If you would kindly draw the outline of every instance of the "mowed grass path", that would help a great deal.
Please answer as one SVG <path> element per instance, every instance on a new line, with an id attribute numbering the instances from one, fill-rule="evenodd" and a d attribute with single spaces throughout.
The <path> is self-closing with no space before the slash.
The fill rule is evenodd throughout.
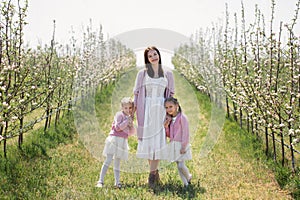
<path id="1" fill-rule="evenodd" d="M 207 133 L 211 118 L 211 104 L 206 96 L 194 91 L 184 78 L 174 72 L 176 85 L 176 96 L 181 103 L 184 111 L 188 116 L 191 124 L 193 160 L 186 163 L 193 175 L 192 186 L 187 189 L 183 189 L 175 164 L 162 163 L 160 171 L 162 183 L 161 187 L 154 190 L 149 190 L 147 183 L 148 172 L 144 171 L 136 173 L 121 172 L 121 180 L 125 187 L 120 190 L 113 187 L 114 180 L 112 167 L 108 171 L 105 181 L 106 187 L 97 189 L 95 185 L 98 178 L 103 158 L 101 157 L 102 147 L 96 145 L 92 152 L 99 152 L 95 155 L 91 153 L 80 139 L 80 133 L 75 135 L 73 139 L 65 141 L 54 148 L 47 148 L 42 155 L 31 157 L 20 157 L 18 160 L 6 163 L 6 176 L 2 171 L 0 181 L 1 186 L 0 199 L 153 199 L 274 199 L 292 199 L 287 191 L 281 189 L 275 180 L 274 175 L 264 162 L 264 157 L 252 142 L 252 138 L 238 128 L 236 124 L 226 119 L 222 131 L 213 149 L 206 155 L 200 157 L 200 152 Z M 108 134 L 112 118 L 118 106 L 118 97 L 131 95 L 136 72 L 134 70 L 125 75 L 124 82 L 118 82 L 115 89 L 107 88 L 108 91 L 113 90 L 112 94 L 108 92 L 96 100 L 97 117 L 99 117 L 99 123 L 104 133 Z M 129 141 L 131 148 L 131 153 L 134 154 L 136 143 L 136 137 L 131 137 Z M 4 169 L 3 160 L 1 156 L 1 170 Z M 41 141 L 35 141 L 37 148 Z M 70 130 L 77 131 L 74 128 Z"/>

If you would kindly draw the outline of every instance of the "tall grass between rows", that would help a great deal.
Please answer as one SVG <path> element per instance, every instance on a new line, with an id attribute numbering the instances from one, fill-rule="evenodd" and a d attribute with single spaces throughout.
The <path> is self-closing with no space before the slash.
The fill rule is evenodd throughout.
<path id="1" fill-rule="evenodd" d="M 94 187 L 98 177 L 102 162 L 94 158 L 79 139 L 79 136 L 74 125 L 72 114 L 64 116 L 56 128 L 52 127 L 45 134 L 41 128 L 27 137 L 21 152 L 15 145 L 8 149 L 10 155 L 6 160 L 1 156 L 0 173 L 0 199 L 153 199 L 260 199 L 291 199 L 289 189 L 282 190 L 276 182 L 270 166 L 265 163 L 265 157 L 257 148 L 260 144 L 251 135 L 247 134 L 229 119 L 225 121 L 223 131 L 217 143 L 210 154 L 203 158 L 199 159 L 197 153 L 201 147 L 208 128 L 211 112 L 211 103 L 207 96 L 195 91 L 200 111 L 198 121 L 199 125 L 196 131 L 192 145 L 194 159 L 186 163 L 193 175 L 192 187 L 184 189 L 177 173 L 176 164 L 171 164 L 161 170 L 162 187 L 149 191 L 147 184 L 147 173 L 129 173 L 121 172 L 121 180 L 124 184 L 124 189 L 118 190 L 113 187 L 114 180 L 112 168 L 109 169 L 105 180 L 106 187 L 101 189 Z M 102 116 L 104 126 L 109 127 L 112 119 L 111 102 L 117 83 L 113 83 L 98 91 L 96 98 L 97 109 L 105 112 L 97 113 Z M 183 78 L 175 74 L 177 88 L 186 83 Z M 284 176 L 278 175 L 284 180 Z M 179 100 L 184 97 L 178 96 Z"/>

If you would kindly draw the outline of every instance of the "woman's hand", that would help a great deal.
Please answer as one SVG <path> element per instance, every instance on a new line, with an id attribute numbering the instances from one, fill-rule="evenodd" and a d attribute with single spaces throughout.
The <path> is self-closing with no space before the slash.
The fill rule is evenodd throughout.
<path id="1" fill-rule="evenodd" d="M 181 148 L 180 150 L 180 154 L 185 154 L 186 152 L 185 148 Z"/>

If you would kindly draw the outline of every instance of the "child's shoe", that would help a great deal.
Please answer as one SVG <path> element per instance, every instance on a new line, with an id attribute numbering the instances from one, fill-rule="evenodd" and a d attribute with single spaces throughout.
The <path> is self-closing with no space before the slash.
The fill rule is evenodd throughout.
<path id="1" fill-rule="evenodd" d="M 121 189 L 122 188 L 122 184 L 120 183 L 116 184 L 115 183 L 115 188 Z"/>
<path id="2" fill-rule="evenodd" d="M 96 187 L 101 188 L 105 187 L 104 186 L 104 183 L 100 182 L 99 181 L 96 185 Z"/>
<path id="3" fill-rule="evenodd" d="M 188 181 L 187 179 L 189 185 L 190 184 L 191 184 L 192 175 L 190 174 Z"/>

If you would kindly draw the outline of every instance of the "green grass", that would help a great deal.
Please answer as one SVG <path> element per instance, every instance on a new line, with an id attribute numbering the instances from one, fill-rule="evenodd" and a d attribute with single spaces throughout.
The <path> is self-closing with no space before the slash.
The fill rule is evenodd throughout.
<path id="1" fill-rule="evenodd" d="M 183 79 L 175 73 L 177 96 L 181 103 L 184 111 L 188 116 L 193 128 L 193 138 L 192 142 L 193 160 L 186 163 L 193 175 L 192 186 L 187 189 L 183 189 L 175 163 L 162 164 L 160 170 L 162 186 L 151 191 L 147 186 L 147 179 L 148 173 L 144 171 L 137 173 L 121 172 L 121 180 L 126 187 L 120 190 L 113 187 L 114 180 L 112 167 L 108 171 L 105 180 L 106 187 L 96 189 L 95 185 L 98 178 L 103 159 L 101 154 L 102 146 L 97 146 L 101 141 L 92 141 L 105 138 L 111 125 L 112 117 L 118 106 L 115 97 L 119 90 L 123 91 L 126 96 L 132 92 L 132 82 L 129 83 L 129 90 L 119 89 L 125 85 L 121 82 L 117 82 L 113 85 L 109 85 L 95 96 L 95 113 L 91 113 L 83 119 L 89 119 L 96 115 L 95 121 L 87 123 L 90 125 L 99 124 L 101 131 L 97 134 L 88 134 L 83 137 L 74 124 L 74 116 L 70 115 L 64 117 L 56 129 L 52 126 L 46 134 L 41 130 L 36 130 L 27 136 L 21 152 L 16 146 L 10 145 L 8 149 L 8 158 L 4 160 L 1 150 L 0 165 L 0 199 L 153 199 L 293 199 L 287 189 L 282 189 L 276 181 L 276 175 L 268 163 L 260 148 L 260 143 L 244 131 L 233 121 L 226 119 L 221 133 L 209 153 L 201 156 L 200 153 L 203 148 L 206 138 L 215 110 L 208 97 L 197 92 Z M 136 137 L 131 137 L 129 142 L 131 146 L 133 156 L 136 143 Z M 135 80 L 134 71 L 123 76 L 124 80 Z M 89 143 L 81 138 L 89 139 Z M 121 166 L 127 166 L 122 161 Z M 82 112 L 76 114 L 88 114 Z M 90 144 L 94 148 L 89 148 Z"/>

